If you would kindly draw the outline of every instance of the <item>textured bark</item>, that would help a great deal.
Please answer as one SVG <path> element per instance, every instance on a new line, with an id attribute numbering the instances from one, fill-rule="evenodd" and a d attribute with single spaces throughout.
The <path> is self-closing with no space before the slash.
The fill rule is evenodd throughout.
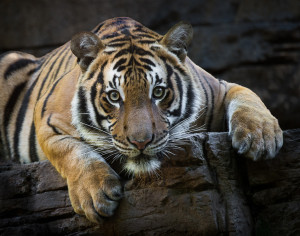
<path id="1" fill-rule="evenodd" d="M 161 169 L 156 176 L 139 176 L 124 182 L 125 194 L 114 217 L 104 219 L 100 225 L 92 224 L 82 216 L 75 214 L 70 204 L 66 183 L 48 161 L 23 165 L 2 163 L 0 167 L 0 235 L 7 235 L 244 235 L 295 235 L 299 234 L 300 214 L 300 129 L 285 131 L 284 136 L 284 145 L 276 159 L 267 161 L 253 162 L 235 154 L 226 133 L 209 133 L 203 137 L 203 151 L 196 147 L 186 147 L 185 150 L 165 160 Z"/>

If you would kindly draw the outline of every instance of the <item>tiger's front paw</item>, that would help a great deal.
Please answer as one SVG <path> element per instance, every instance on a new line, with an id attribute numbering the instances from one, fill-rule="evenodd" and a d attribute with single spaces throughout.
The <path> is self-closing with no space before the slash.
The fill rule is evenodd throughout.
<path id="1" fill-rule="evenodd" d="M 70 199 L 75 212 L 79 214 L 84 215 L 91 221 L 96 223 L 101 221 L 101 216 L 108 217 L 113 215 L 115 210 L 118 206 L 118 202 L 121 198 L 123 194 L 121 185 L 119 179 L 117 175 L 108 165 L 103 165 L 101 162 L 98 166 L 94 165 L 90 166 L 76 175 L 75 172 L 72 178 L 67 178 Z"/>
<path id="2" fill-rule="evenodd" d="M 232 138 L 232 144 L 239 154 L 241 154 L 255 161 L 262 159 L 270 159 L 274 158 L 282 146 L 283 142 L 283 135 L 276 118 L 272 116 L 268 110 L 264 111 L 258 111 L 246 112 L 242 110 L 238 110 L 232 114 L 230 124 L 231 122 L 230 135 Z"/>

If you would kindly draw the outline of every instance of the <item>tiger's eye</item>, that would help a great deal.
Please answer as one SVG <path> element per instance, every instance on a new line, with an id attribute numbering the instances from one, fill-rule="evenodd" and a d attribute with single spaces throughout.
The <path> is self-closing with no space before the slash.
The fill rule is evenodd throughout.
<path id="1" fill-rule="evenodd" d="M 156 87 L 155 89 L 154 87 L 153 93 L 153 97 L 157 99 L 160 99 L 164 96 L 165 92 L 165 88 L 161 87 Z"/>
<path id="2" fill-rule="evenodd" d="M 113 102 L 118 102 L 120 99 L 120 95 L 118 91 L 112 90 L 114 91 L 109 92 L 108 96 L 109 94 L 109 99 Z"/>

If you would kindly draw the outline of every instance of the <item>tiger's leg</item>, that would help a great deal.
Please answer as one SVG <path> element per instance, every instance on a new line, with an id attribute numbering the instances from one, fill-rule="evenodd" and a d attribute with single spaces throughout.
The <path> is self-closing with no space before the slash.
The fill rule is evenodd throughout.
<path id="1" fill-rule="evenodd" d="M 118 204 L 118 200 L 122 197 L 122 190 L 118 176 L 115 172 L 105 161 L 100 154 L 96 152 L 93 148 L 80 139 L 76 129 L 71 123 L 70 106 L 70 102 L 72 98 L 72 94 L 66 93 L 66 87 L 71 89 L 68 91 L 73 91 L 72 87 L 77 85 L 71 78 L 77 78 L 76 74 L 72 74 L 72 76 L 62 79 L 54 92 L 56 96 L 50 96 L 47 100 L 47 96 L 42 97 L 36 104 L 34 118 L 38 142 L 47 158 L 57 170 L 67 181 L 70 199 L 75 212 L 81 214 L 85 214 L 88 219 L 93 222 L 100 222 L 100 216 L 112 216 Z M 40 115 L 44 107 L 45 109 L 44 115 Z M 45 101 L 47 101 L 47 105 L 45 108 Z M 64 96 L 65 99 L 60 99 Z"/>
<path id="2" fill-rule="evenodd" d="M 38 138 L 43 150 L 50 161 L 58 171 L 67 181 L 69 194 L 72 205 L 76 213 L 81 214 L 85 214 L 88 219 L 93 222 L 100 222 L 100 216 L 112 216 L 118 204 L 118 200 L 122 197 L 122 190 L 118 176 L 105 161 L 102 157 L 86 144 L 77 139 L 72 136 L 63 134 L 57 134 L 52 131 L 50 126 L 40 126 L 38 129 Z M 62 132 L 62 130 L 56 127 L 57 132 Z"/>
<path id="3" fill-rule="evenodd" d="M 258 96 L 250 90 L 241 86 L 233 84 L 229 84 L 229 89 L 226 95 L 225 101 L 226 113 L 228 120 L 229 132 L 232 139 L 233 148 L 237 149 L 239 154 L 242 154 L 253 160 L 257 160 L 261 158 L 265 158 L 267 159 L 274 158 L 281 147 L 283 143 L 282 129 L 281 131 L 277 120 L 265 106 Z"/>

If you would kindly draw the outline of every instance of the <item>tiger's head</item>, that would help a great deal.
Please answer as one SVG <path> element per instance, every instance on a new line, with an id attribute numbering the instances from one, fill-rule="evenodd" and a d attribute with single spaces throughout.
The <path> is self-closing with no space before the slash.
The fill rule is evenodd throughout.
<path id="1" fill-rule="evenodd" d="M 198 109 L 195 104 L 199 103 L 196 96 L 190 74 L 185 65 L 187 51 L 186 49 L 192 38 L 192 28 L 190 24 L 180 23 L 171 28 L 166 35 L 161 36 L 129 18 L 115 18 L 101 24 L 95 33 L 87 32 L 80 33 L 74 36 L 71 42 L 71 50 L 76 57 L 82 72 L 78 83 L 77 90 L 72 102 L 72 118 L 74 124 L 84 140 L 92 145 L 102 155 L 115 160 L 120 159 L 125 163 L 124 167 L 127 171 L 135 173 L 155 171 L 160 165 L 160 157 L 172 153 L 172 149 L 176 149 L 189 135 L 189 125 L 196 118 Z"/>

